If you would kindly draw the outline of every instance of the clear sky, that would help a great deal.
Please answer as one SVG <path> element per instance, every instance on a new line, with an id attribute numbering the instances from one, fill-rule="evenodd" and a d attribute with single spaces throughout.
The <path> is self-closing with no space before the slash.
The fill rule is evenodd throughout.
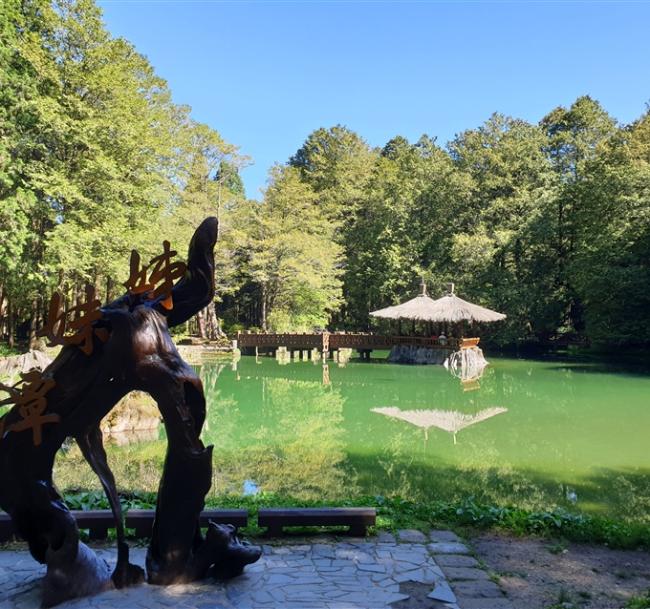
<path id="1" fill-rule="evenodd" d="M 535 122 L 557 105 L 567 105 L 584 93 L 598 99 L 616 119 L 628 123 L 643 113 L 650 98 L 650 2 L 568 2 L 500 2 L 264 1 L 100 0 L 107 26 L 113 35 L 126 37 L 152 62 L 158 74 L 168 81 L 176 102 L 192 106 L 194 119 L 208 123 L 255 162 L 242 173 L 248 196 L 258 198 L 271 164 L 288 160 L 312 130 L 341 123 L 356 131 L 373 146 L 380 146 L 397 133 L 415 141 L 424 132 L 444 143 L 463 130 L 476 127 L 496 111 Z"/>

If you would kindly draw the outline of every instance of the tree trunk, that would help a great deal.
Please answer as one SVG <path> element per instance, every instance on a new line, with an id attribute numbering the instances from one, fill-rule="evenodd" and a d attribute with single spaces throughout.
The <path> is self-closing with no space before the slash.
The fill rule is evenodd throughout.
<path id="1" fill-rule="evenodd" d="M 198 329 L 198 336 L 201 338 L 207 338 L 206 333 L 206 325 L 204 315 L 204 311 L 199 311 L 196 316 L 197 323 Z"/>
<path id="2" fill-rule="evenodd" d="M 211 340 L 217 340 L 226 336 L 221 327 L 220 322 L 216 315 L 214 303 L 210 303 L 204 310 L 206 321 L 206 329 L 207 337 Z"/>
<path id="3" fill-rule="evenodd" d="M 109 302 L 113 299 L 111 298 L 113 286 L 113 281 L 112 279 L 109 275 L 106 279 L 106 297 L 105 302 Z"/>
<path id="4" fill-rule="evenodd" d="M 8 328 L 8 347 L 13 348 L 15 344 L 15 333 L 14 312 L 14 308 L 11 300 L 8 300 L 8 317 L 7 322 Z"/>
<path id="5" fill-rule="evenodd" d="M 268 331 L 267 330 L 267 292 L 266 285 L 262 282 L 261 291 L 261 327 L 264 332 Z"/>
<path id="6" fill-rule="evenodd" d="M 34 298 L 32 301 L 31 310 L 28 345 L 29 349 L 35 349 L 37 344 L 36 334 L 37 330 L 38 305 L 37 298 Z"/>
<path id="7" fill-rule="evenodd" d="M 0 340 L 4 336 L 5 316 L 4 307 L 4 303 L 6 295 L 5 293 L 4 286 L 0 286 Z"/>

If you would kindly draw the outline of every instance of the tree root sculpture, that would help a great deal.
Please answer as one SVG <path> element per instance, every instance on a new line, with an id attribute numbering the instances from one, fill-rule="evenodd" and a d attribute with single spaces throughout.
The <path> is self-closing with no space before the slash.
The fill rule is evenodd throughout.
<path id="1" fill-rule="evenodd" d="M 144 582 L 145 574 L 141 568 L 130 563 L 120 503 L 113 475 L 108 465 L 99 423 L 121 398 L 133 389 L 148 392 L 157 402 L 165 424 L 168 445 L 159 492 L 152 538 L 147 556 L 147 577 L 150 584 L 166 585 L 197 580 L 210 576 L 231 577 L 240 574 L 245 566 L 260 559 L 261 549 L 239 542 L 232 526 L 211 524 L 205 538 L 200 531 L 199 516 L 212 480 L 212 446 L 205 447 L 199 437 L 205 418 L 205 401 L 201 381 L 191 367 L 181 358 L 169 334 L 169 328 L 184 322 L 213 300 L 214 249 L 218 226 L 216 218 L 207 218 L 196 231 L 189 249 L 187 266 L 181 279 L 167 291 L 155 288 L 130 292 L 99 310 L 83 337 L 65 346 L 34 386 L 30 402 L 25 398 L 0 420 L 0 506 L 10 515 L 20 536 L 27 541 L 32 556 L 48 568 L 43 584 L 43 607 L 50 607 L 68 599 L 95 594 L 113 586 L 120 588 Z M 74 437 L 106 492 L 116 523 L 118 555 L 116 569 L 111 573 L 106 563 L 80 541 L 76 522 L 53 485 L 52 470 L 56 453 L 67 437 Z"/>

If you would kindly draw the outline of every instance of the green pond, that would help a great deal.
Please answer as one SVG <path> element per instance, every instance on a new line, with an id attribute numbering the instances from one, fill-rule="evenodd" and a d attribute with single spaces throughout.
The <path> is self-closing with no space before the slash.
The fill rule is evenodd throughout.
<path id="1" fill-rule="evenodd" d="M 204 364 L 199 369 L 207 394 L 208 412 L 203 438 L 215 447 L 214 494 L 276 492 L 302 499 L 332 500 L 361 495 L 401 496 L 413 500 L 432 499 L 455 500 L 472 496 L 481 501 L 532 508 L 557 506 L 648 522 L 650 518 L 650 375 L 626 372 L 600 364 L 521 360 L 492 357 L 479 381 L 462 382 L 441 366 L 397 366 L 378 359 L 367 362 L 353 360 L 344 366 L 305 361 L 282 365 L 269 357 L 243 357 L 237 362 Z M 161 439 L 110 447 L 109 454 L 121 488 L 155 490 L 166 443 Z M 64 487 L 96 486 L 87 467 L 67 467 L 81 458 L 72 448 L 56 465 Z"/>

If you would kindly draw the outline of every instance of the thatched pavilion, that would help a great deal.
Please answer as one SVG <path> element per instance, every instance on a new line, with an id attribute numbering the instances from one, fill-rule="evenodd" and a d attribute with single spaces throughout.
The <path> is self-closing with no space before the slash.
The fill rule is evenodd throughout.
<path id="1" fill-rule="evenodd" d="M 407 363 L 444 363 L 449 355 L 444 351 L 450 347 L 461 349 L 477 349 L 480 338 L 466 338 L 462 336 L 464 324 L 489 323 L 506 319 L 505 315 L 464 300 L 455 295 L 453 283 L 449 284 L 447 294 L 435 300 L 429 297 L 426 292 L 426 285 L 423 279 L 421 286 L 422 290 L 419 295 L 401 304 L 388 307 L 370 313 L 374 318 L 397 320 L 400 324 L 404 320 L 410 320 L 415 328 L 415 322 L 428 322 L 431 335 L 433 324 L 444 325 L 448 334 L 451 330 L 456 335 L 452 339 L 449 335 L 439 336 L 439 343 L 425 353 L 422 348 L 405 345 L 394 347 L 388 360 Z"/>
<path id="2" fill-rule="evenodd" d="M 384 308 L 370 313 L 373 317 L 398 320 L 402 319 L 415 321 L 430 322 L 457 323 L 465 321 L 470 322 L 493 322 L 505 319 L 506 315 L 466 301 L 455 295 L 453 283 L 449 284 L 448 293 L 435 301 L 426 294 L 426 284 L 422 281 L 422 291 L 418 296 L 401 304 Z"/>

